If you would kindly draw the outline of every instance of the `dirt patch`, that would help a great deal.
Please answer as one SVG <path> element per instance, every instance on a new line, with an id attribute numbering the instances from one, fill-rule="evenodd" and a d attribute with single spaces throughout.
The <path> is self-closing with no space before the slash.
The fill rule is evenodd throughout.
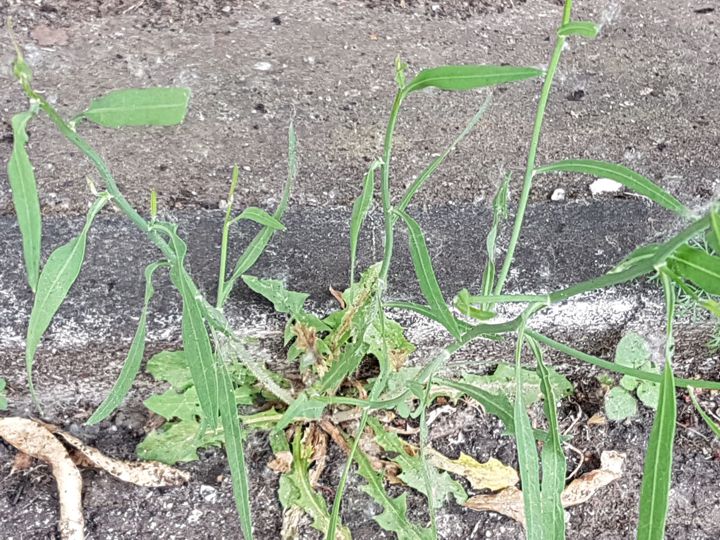
<path id="1" fill-rule="evenodd" d="M 284 180 L 287 125 L 294 116 L 299 138 L 300 172 L 295 202 L 315 206 L 349 206 L 357 195 L 367 164 L 381 154 L 383 132 L 393 95 L 392 64 L 398 53 L 410 63 L 412 74 L 425 67 L 454 63 L 545 65 L 560 10 L 553 2 L 406 2 L 406 6 L 370 7 L 363 0 L 328 2 L 202 2 L 197 3 L 144 1 L 29 3 L 6 4 L 0 15 L 16 17 L 16 31 L 35 74 L 36 85 L 68 116 L 82 110 L 91 98 L 121 86 L 186 85 L 194 92 L 187 122 L 178 128 L 106 130 L 86 126 L 81 131 L 105 155 L 124 192 L 139 208 L 147 208 L 151 188 L 159 190 L 161 208 L 217 208 L 226 197 L 232 163 L 241 164 L 240 204 L 270 204 L 277 200 Z M 576 4 L 576 17 L 602 22 L 601 37 L 588 43 L 574 40 L 562 61 L 548 111 L 539 160 L 545 162 L 566 157 L 591 157 L 624 163 L 658 182 L 692 206 L 702 204 L 717 190 L 718 168 L 712 157 L 719 140 L 720 113 L 714 105 L 712 81 L 720 79 L 719 39 L 715 31 L 720 11 L 700 11 L 694 2 L 656 1 L 650 6 L 603 1 Z M 488 204 L 505 170 L 522 172 L 539 82 L 530 82 L 498 88 L 492 109 L 475 132 L 419 195 L 418 201 L 429 205 L 463 201 Z M 461 94 L 422 93 L 409 100 L 398 124 L 393 187 L 398 194 L 462 128 L 484 100 L 480 93 Z M 30 126 L 30 153 L 36 164 L 44 212 L 81 213 L 86 207 L 85 176 L 95 174 L 76 151 L 60 140 L 45 120 Z M 10 147 L 9 115 L 27 107 L 9 69 L 13 50 L 3 34 L 0 88 L 5 111 L 0 149 L 6 155 Z M 564 188 L 568 199 L 588 199 L 588 177 L 543 175 L 536 179 L 535 200 L 546 201 L 556 188 Z M 64 30 L 68 43 L 41 47 L 31 34 L 39 26 Z M 4 168 L 0 172 L 0 213 L 12 212 Z"/>

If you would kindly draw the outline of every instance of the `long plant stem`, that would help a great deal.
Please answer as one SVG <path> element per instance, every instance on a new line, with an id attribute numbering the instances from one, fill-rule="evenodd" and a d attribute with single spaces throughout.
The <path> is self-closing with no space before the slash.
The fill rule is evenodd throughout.
<path id="1" fill-rule="evenodd" d="M 221 309 L 226 298 L 227 298 L 223 293 L 225 286 L 225 281 L 227 261 L 227 254 L 229 238 L 229 231 L 232 223 L 231 218 L 235 191 L 238 181 L 239 173 L 239 169 L 236 164 L 233 168 L 231 184 L 228 195 L 226 212 L 223 224 L 220 259 L 217 293 L 216 308 Z"/>
<path id="2" fill-rule="evenodd" d="M 513 260 L 514 254 L 520 235 L 532 185 L 537 152 L 546 108 L 555 75 L 566 39 L 567 38 L 558 35 L 549 65 L 547 69 L 537 108 L 522 188 L 511 236 L 501 270 L 500 270 L 494 291 L 495 296 L 501 294 L 507 278 Z M 563 24 L 569 23 L 572 0 L 566 0 L 563 17 Z"/>

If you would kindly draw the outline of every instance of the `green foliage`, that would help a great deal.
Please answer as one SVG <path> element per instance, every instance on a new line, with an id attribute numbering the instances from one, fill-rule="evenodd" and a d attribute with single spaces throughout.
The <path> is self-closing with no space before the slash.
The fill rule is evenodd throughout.
<path id="1" fill-rule="evenodd" d="M 115 90 L 100 98 L 93 100 L 86 110 L 80 114 L 78 118 L 86 119 L 102 126 L 114 128 L 125 126 L 170 126 L 182 123 L 187 111 L 190 94 L 189 88 L 166 88 L 154 87 L 152 88 Z"/>
<path id="2" fill-rule="evenodd" d="M 658 204 L 684 217 L 690 215 L 690 210 L 677 199 L 648 179 L 624 166 L 595 160 L 566 160 L 543 166 L 536 169 L 536 173 L 555 172 L 573 172 L 590 175 L 600 178 L 606 178 L 616 181 L 639 194 L 647 197 Z"/>
<path id="3" fill-rule="evenodd" d="M 29 120 L 36 114 L 38 109 L 37 104 L 33 104 L 28 111 L 14 115 L 11 121 L 13 133 L 13 148 L 7 167 L 8 178 L 12 194 L 13 203 L 23 243 L 23 252 L 28 282 L 31 289 L 35 293 L 39 274 L 40 265 L 41 231 L 42 225 L 39 200 L 33 166 L 30 161 L 26 148 L 28 140 L 26 128 Z"/>
<path id="4" fill-rule="evenodd" d="M 137 329 L 121 372 L 116 380 L 111 392 L 86 422 L 87 425 L 93 425 L 108 417 L 121 403 L 130 389 L 139 371 L 141 362 L 143 358 L 147 331 L 147 319 L 148 307 L 154 293 L 152 278 L 155 271 L 158 267 L 168 266 L 166 261 L 152 263 L 146 267 L 145 272 L 146 287 L 143 307 Z"/>
<path id="5" fill-rule="evenodd" d="M 479 65 L 450 65 L 423 70 L 409 83 L 404 87 L 405 94 L 431 87 L 443 90 L 462 91 L 536 78 L 543 74 L 537 69 L 524 67 Z"/>
<path id="6" fill-rule="evenodd" d="M 564 24 L 558 29 L 557 34 L 560 37 L 579 36 L 594 39 L 599 32 L 598 26 L 594 23 L 590 21 L 571 21 L 571 22 Z"/>
<path id="7" fill-rule="evenodd" d="M 2 411 L 7 410 L 8 406 L 8 402 L 6 394 L 6 382 L 4 378 L 0 378 L 0 410 Z"/>
<path id="8" fill-rule="evenodd" d="M 376 441 L 384 450 L 392 455 L 392 461 L 399 465 L 402 471 L 398 478 L 408 486 L 428 497 L 428 492 L 425 485 L 424 476 L 424 470 L 426 466 L 419 454 L 409 452 L 406 443 L 396 434 L 386 431 L 376 419 L 370 418 L 367 424 L 372 428 Z M 441 473 L 429 464 L 430 480 L 433 487 L 434 507 L 440 507 L 452 497 L 458 504 L 462 505 L 468 497 L 461 484 L 451 478 L 447 472 Z"/>
<path id="9" fill-rule="evenodd" d="M 201 428 L 203 413 L 197 390 L 194 385 L 190 367 L 192 357 L 182 350 L 178 351 L 161 351 L 148 360 L 147 370 L 156 380 L 170 383 L 171 388 L 160 394 L 153 395 L 144 401 L 144 405 L 152 412 L 164 418 L 166 422 L 162 427 L 150 433 L 137 447 L 137 455 L 143 459 L 154 460 L 169 464 L 198 460 L 197 449 L 214 446 L 219 447 L 225 442 L 223 427 L 207 430 Z M 255 380 L 242 367 L 237 367 L 233 374 L 233 389 L 234 401 L 238 404 L 251 405 L 258 391 L 254 387 Z"/>
<path id="10" fill-rule="evenodd" d="M 656 382 L 645 380 L 641 380 L 636 377 L 626 374 L 620 380 L 619 386 L 612 387 L 605 396 L 605 411 L 608 419 L 616 421 L 622 420 L 637 415 L 637 402 L 630 392 L 635 391 L 638 398 L 646 407 L 657 408 L 658 402 L 660 385 Z M 657 373 L 657 369 L 651 359 L 651 352 L 647 342 L 641 335 L 629 331 L 619 342 L 616 350 L 615 359 L 616 364 L 649 373 Z"/>
<path id="11" fill-rule="evenodd" d="M 300 433 L 296 431 L 292 446 L 292 464 L 290 472 L 283 474 L 280 479 L 279 497 L 282 505 L 286 511 L 294 507 L 301 509 L 311 517 L 313 528 L 322 532 L 327 530 L 330 519 L 330 515 L 324 498 L 314 489 L 309 475 L 310 459 L 314 451 L 313 447 L 301 441 Z M 345 526 L 340 526 L 337 530 L 336 539 L 341 540 L 351 540 L 350 532 Z"/>
<path id="12" fill-rule="evenodd" d="M 78 276 L 84 260 L 87 238 L 91 224 L 96 216 L 109 200 L 108 194 L 102 194 L 93 204 L 89 210 L 82 230 L 79 235 L 67 243 L 54 250 L 49 257 L 39 276 L 37 288 L 28 326 L 25 357 L 28 382 L 33 399 L 37 400 L 32 380 L 32 372 L 36 350 L 42 336 L 47 329 L 55 314 L 66 298 L 70 289 Z"/>

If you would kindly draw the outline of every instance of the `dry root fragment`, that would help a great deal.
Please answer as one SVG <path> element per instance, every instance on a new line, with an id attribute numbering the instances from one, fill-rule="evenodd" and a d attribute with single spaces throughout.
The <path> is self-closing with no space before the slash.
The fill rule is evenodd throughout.
<path id="1" fill-rule="evenodd" d="M 71 459 L 65 447 L 43 425 L 28 419 L 14 417 L 0 418 L 0 437 L 23 453 L 47 463 L 51 468 L 57 484 L 60 504 L 60 520 L 59 527 L 61 538 L 65 540 L 84 540 L 84 522 L 81 497 L 82 489 L 82 479 L 79 471 Z"/>
<path id="2" fill-rule="evenodd" d="M 585 474 L 571 482 L 564 490 L 561 496 L 561 500 L 564 508 L 581 504 L 588 501 L 598 490 L 616 480 L 622 476 L 622 469 L 626 455 L 613 451 L 606 451 L 601 454 L 601 468 Z M 509 487 L 497 493 L 486 495 L 477 495 L 468 499 L 465 504 L 470 509 L 481 511 L 491 511 L 502 514 L 511 518 L 525 526 L 525 518 L 523 506 L 523 498 L 521 490 L 514 487 Z"/>
<path id="3" fill-rule="evenodd" d="M 181 485 L 189 481 L 190 477 L 188 473 L 158 462 L 149 461 L 145 462 L 134 462 L 121 460 L 108 457 L 98 450 L 85 444 L 79 439 L 61 430 L 55 430 L 55 434 L 78 451 L 86 461 L 80 464 L 86 467 L 85 463 L 89 463 L 91 467 L 103 470 L 115 477 L 126 482 L 145 487 L 164 487 Z"/>
<path id="4" fill-rule="evenodd" d="M 17 417 L 0 418 L 0 437 L 19 450 L 18 456 L 26 456 L 44 461 L 51 467 L 58 487 L 60 506 L 60 533 L 63 540 L 84 540 L 84 523 L 81 498 L 82 488 L 82 479 L 77 466 L 99 468 L 124 481 L 146 487 L 176 486 L 189 481 L 189 474 L 157 462 L 130 462 L 111 458 L 73 436 L 41 422 Z M 69 452 L 61 440 L 73 448 Z M 16 457 L 16 463 L 21 460 Z"/>

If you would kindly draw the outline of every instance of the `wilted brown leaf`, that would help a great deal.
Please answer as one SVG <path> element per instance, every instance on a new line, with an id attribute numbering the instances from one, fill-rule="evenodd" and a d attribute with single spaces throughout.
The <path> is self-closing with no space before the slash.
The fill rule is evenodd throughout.
<path id="1" fill-rule="evenodd" d="M 289 473 L 292 467 L 293 457 L 291 451 L 281 451 L 276 453 L 274 458 L 267 464 L 268 468 L 278 473 Z"/>
<path id="2" fill-rule="evenodd" d="M 519 477 L 515 469 L 504 464 L 495 458 L 491 458 L 483 464 L 466 454 L 461 453 L 458 459 L 453 460 L 430 448 L 427 453 L 430 463 L 438 468 L 467 478 L 474 490 L 487 490 L 496 491 L 516 485 L 519 481 Z"/>
<path id="3" fill-rule="evenodd" d="M 576 479 L 564 489 L 561 499 L 564 508 L 581 504 L 588 501 L 598 490 L 621 477 L 625 454 L 612 451 L 606 451 L 601 454 L 601 468 L 587 473 Z M 483 511 L 492 511 L 510 517 L 525 526 L 525 521 L 522 492 L 513 486 L 488 495 L 477 495 L 470 498 L 466 501 L 465 506 L 474 510 Z"/>

